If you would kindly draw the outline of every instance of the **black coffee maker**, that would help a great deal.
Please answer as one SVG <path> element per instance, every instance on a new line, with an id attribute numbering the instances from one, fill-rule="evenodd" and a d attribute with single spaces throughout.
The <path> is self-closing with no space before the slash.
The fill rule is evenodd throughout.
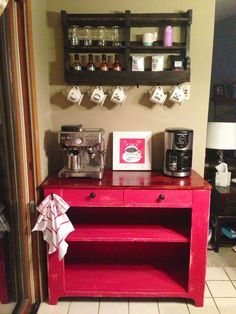
<path id="1" fill-rule="evenodd" d="M 165 129 L 164 140 L 164 174 L 175 177 L 185 177 L 191 175 L 192 159 L 193 130 L 189 129 L 177 128 L 169 128 Z"/>

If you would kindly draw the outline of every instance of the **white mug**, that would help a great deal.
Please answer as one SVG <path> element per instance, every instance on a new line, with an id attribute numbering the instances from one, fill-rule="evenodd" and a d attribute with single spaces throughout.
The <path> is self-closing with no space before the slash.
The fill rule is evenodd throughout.
<path id="1" fill-rule="evenodd" d="M 153 42 L 157 40 L 157 32 L 153 33 L 144 33 L 142 37 L 142 42 L 144 46 L 152 46 Z"/>
<path id="2" fill-rule="evenodd" d="M 179 85 L 174 87 L 169 98 L 170 101 L 175 103 L 182 104 L 185 98 L 185 96 L 184 89 L 182 85 Z"/>
<path id="3" fill-rule="evenodd" d="M 73 103 L 77 103 L 78 105 L 80 104 L 82 100 L 84 95 L 81 92 L 78 86 L 73 86 L 69 91 L 67 96 L 67 100 Z"/>
<path id="4" fill-rule="evenodd" d="M 167 97 L 167 94 L 165 94 L 162 87 L 161 86 L 157 86 L 157 87 L 154 91 L 150 98 L 150 101 L 156 104 L 163 104 L 165 101 Z"/>
<path id="5" fill-rule="evenodd" d="M 103 105 L 104 102 L 107 96 L 104 92 L 102 87 L 101 86 L 97 86 L 92 93 L 91 98 L 90 96 L 90 101 L 92 101 L 94 103 L 98 104 Z"/>
<path id="6" fill-rule="evenodd" d="M 117 86 L 117 87 L 114 91 L 112 95 L 110 100 L 115 103 L 118 104 L 123 104 L 125 101 L 127 97 L 127 95 L 125 94 L 123 89 L 122 86 Z"/>

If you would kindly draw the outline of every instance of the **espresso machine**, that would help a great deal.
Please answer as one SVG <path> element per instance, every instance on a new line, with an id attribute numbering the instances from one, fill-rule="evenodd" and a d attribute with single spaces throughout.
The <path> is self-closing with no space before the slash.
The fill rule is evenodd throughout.
<path id="1" fill-rule="evenodd" d="M 78 177 L 88 177 L 93 178 L 102 179 L 104 171 L 104 159 L 105 151 L 104 130 L 99 128 L 85 128 L 81 125 L 62 125 L 59 134 L 59 142 L 61 146 L 63 153 L 63 159 L 64 167 L 60 170 L 58 174 L 59 178 Z"/>
<path id="2" fill-rule="evenodd" d="M 186 177 L 191 175 L 192 159 L 193 130 L 189 129 L 177 128 L 169 128 L 165 129 L 164 140 L 164 174 L 175 177 Z"/>

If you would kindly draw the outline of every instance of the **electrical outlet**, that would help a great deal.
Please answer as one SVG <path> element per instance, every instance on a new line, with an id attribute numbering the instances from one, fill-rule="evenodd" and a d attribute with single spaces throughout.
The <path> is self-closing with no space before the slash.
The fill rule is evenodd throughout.
<path id="1" fill-rule="evenodd" d="M 185 97 L 185 100 L 189 100 L 190 98 L 190 91 L 191 87 L 190 84 L 185 84 L 187 85 L 183 85 Z"/>

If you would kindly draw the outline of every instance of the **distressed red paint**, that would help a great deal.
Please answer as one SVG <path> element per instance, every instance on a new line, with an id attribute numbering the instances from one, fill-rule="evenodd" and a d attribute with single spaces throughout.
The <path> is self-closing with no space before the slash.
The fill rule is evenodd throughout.
<path id="1" fill-rule="evenodd" d="M 50 178 L 43 183 L 44 196 L 55 193 L 62 197 L 71 207 L 67 212 L 69 217 L 74 225 L 75 229 L 67 238 L 69 246 L 67 254 L 63 260 L 59 261 L 56 252 L 48 256 L 48 278 L 49 304 L 57 304 L 58 298 L 67 296 L 88 297 L 134 297 L 181 298 L 192 299 L 197 306 L 202 306 L 204 291 L 210 195 L 211 186 L 193 170 L 191 176 L 186 178 L 175 178 L 165 176 L 158 172 L 118 171 L 107 170 L 102 180 L 70 178 L 66 179 Z"/>

